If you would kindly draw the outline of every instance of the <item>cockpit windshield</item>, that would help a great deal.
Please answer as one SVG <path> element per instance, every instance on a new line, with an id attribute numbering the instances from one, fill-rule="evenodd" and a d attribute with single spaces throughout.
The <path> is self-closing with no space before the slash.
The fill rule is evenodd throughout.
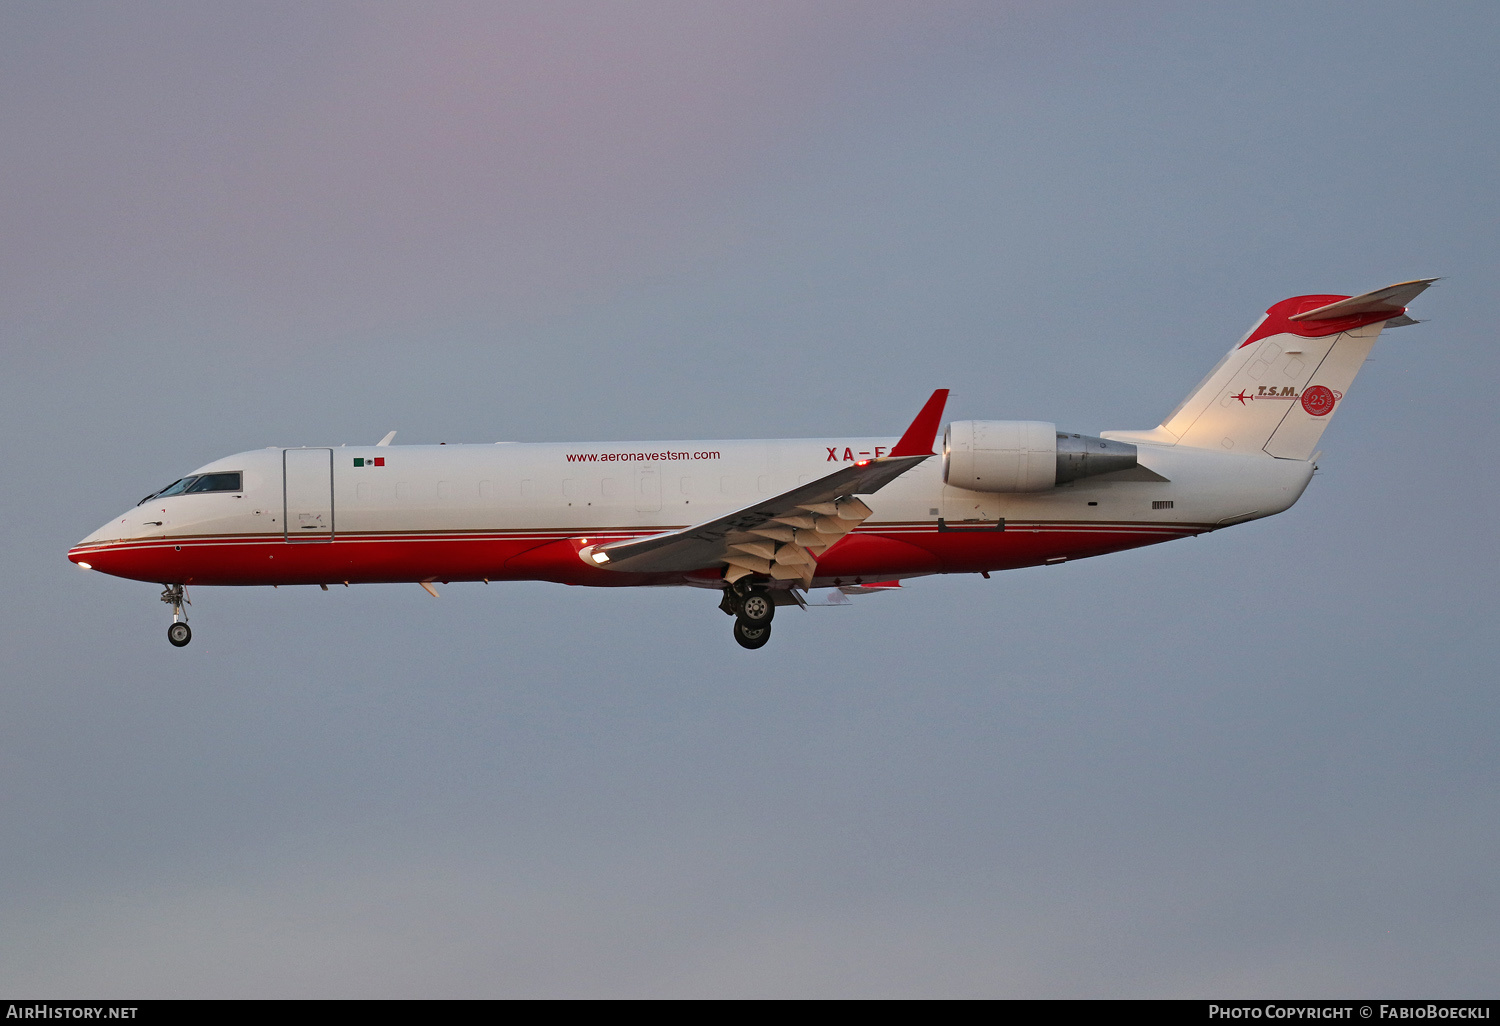
<path id="1" fill-rule="evenodd" d="M 217 492 L 242 492 L 242 472 L 216 472 L 187 477 L 174 482 L 161 490 L 144 497 L 137 506 L 153 499 L 190 493 Z"/>
<path id="2" fill-rule="evenodd" d="M 184 491 L 188 493 L 211 492 L 236 492 L 241 491 L 241 480 L 242 476 L 240 472 L 218 472 L 198 476 Z"/>

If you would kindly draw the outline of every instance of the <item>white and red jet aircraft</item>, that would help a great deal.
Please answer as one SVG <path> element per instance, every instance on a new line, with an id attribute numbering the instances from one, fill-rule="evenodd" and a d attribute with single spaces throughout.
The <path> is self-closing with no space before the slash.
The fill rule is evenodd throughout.
<path id="1" fill-rule="evenodd" d="M 182 647 L 192 639 L 184 609 L 189 585 L 292 585 L 415 582 L 435 595 L 434 582 L 532 580 L 596 586 L 688 585 L 722 592 L 721 609 L 734 617 L 734 637 L 746 649 L 766 644 L 777 605 L 806 604 L 808 590 L 828 588 L 831 601 L 921 575 L 991 571 L 1062 562 L 1198 534 L 1282 512 L 1298 499 L 1313 475 L 1316 445 L 1383 327 L 1413 324 L 1404 307 L 1435 280 L 1423 278 L 1358 296 L 1310 295 L 1278 302 L 1156 429 L 1084 436 L 1032 421 L 954 421 L 944 433 L 941 459 L 933 451 L 948 391 L 935 391 L 901 438 L 605 443 L 390 446 L 394 431 L 374 447 L 269 448 L 218 459 L 151 495 L 80 542 L 68 555 L 80 567 L 166 586 L 161 599 L 173 608 L 169 642 Z"/>

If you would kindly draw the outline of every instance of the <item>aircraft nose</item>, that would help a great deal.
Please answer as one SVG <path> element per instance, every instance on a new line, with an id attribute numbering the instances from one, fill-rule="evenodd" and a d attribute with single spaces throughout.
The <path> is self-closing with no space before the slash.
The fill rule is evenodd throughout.
<path id="1" fill-rule="evenodd" d="M 108 522 L 82 539 L 68 550 L 66 559 L 83 569 L 103 570 L 107 572 L 109 543 L 120 540 L 123 532 L 119 529 L 123 521 L 117 518 Z"/>

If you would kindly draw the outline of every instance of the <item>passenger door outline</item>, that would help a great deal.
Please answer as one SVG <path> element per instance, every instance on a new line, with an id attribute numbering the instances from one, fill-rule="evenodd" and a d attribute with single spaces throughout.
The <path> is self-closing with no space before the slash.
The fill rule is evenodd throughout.
<path id="1" fill-rule="evenodd" d="M 291 543 L 332 542 L 335 536 L 333 480 L 333 449 L 319 448 L 283 449 L 284 542 Z"/>

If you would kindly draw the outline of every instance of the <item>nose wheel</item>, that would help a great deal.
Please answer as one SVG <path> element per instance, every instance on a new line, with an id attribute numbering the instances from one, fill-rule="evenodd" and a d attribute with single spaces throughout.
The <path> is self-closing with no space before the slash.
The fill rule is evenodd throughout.
<path id="1" fill-rule="evenodd" d="M 183 584 L 166 585 L 161 595 L 161 601 L 172 607 L 173 621 L 168 627 L 167 634 L 169 643 L 175 647 L 184 647 L 191 641 L 192 633 L 187 621 L 186 606 L 191 604 Z"/>

